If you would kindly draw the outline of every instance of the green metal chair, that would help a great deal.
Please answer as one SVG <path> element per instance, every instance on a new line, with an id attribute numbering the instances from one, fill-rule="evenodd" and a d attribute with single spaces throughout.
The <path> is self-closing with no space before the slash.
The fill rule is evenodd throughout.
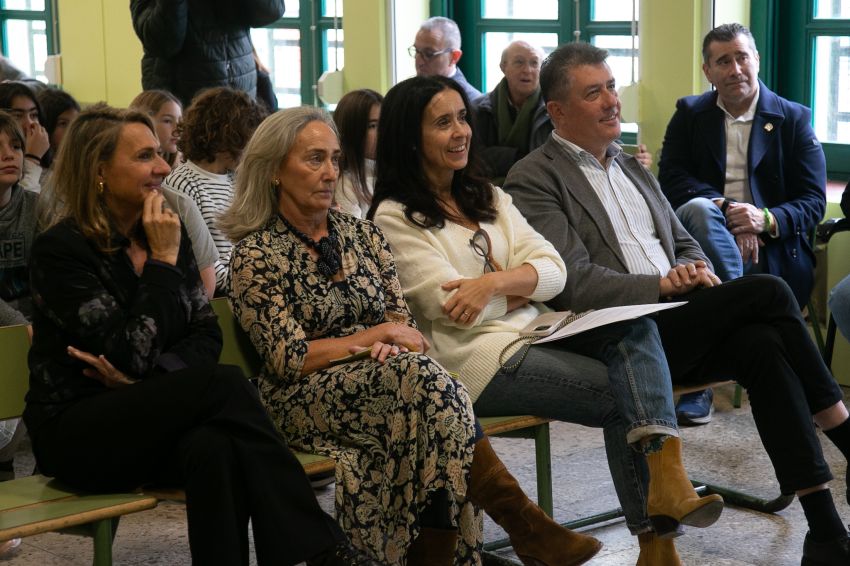
<path id="1" fill-rule="evenodd" d="M 158 504 L 156 498 L 139 493 L 109 494 L 87 494 L 65 487 L 59 482 L 41 475 L 0 482 L 0 541 L 56 531 L 92 537 L 94 550 L 93 566 L 112 566 L 112 545 L 120 516 L 152 508 Z M 27 357 L 29 346 L 29 337 L 25 326 L 0 327 L 0 359 L 4 360 L 0 368 L 0 421 L 22 415 L 29 380 Z"/>

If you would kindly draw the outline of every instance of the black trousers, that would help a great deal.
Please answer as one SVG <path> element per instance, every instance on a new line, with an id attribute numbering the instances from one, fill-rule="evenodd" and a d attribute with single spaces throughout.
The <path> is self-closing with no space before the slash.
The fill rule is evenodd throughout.
<path id="1" fill-rule="evenodd" d="M 77 488 L 95 492 L 126 491 L 151 483 L 183 486 L 186 490 L 190 548 L 194 565 L 248 565 L 248 522 L 251 518 L 258 565 L 296 564 L 327 549 L 344 537 L 334 520 L 321 510 L 300 464 L 286 446 L 262 406 L 255 389 L 236 367 L 211 365 L 162 375 L 79 401 L 39 429 L 33 439 L 34 450 L 40 470 Z"/>
<path id="2" fill-rule="evenodd" d="M 779 278 L 768 275 L 751 275 L 724 283 L 717 287 L 701 289 L 685 296 L 688 305 L 658 313 L 657 322 L 674 383 L 702 383 L 723 379 L 734 379 L 747 389 L 755 422 L 765 448 L 774 466 L 782 492 L 787 494 L 832 480 L 815 431 L 812 415 L 835 404 L 843 398 L 842 391 L 825 365 L 808 332 L 796 300 L 787 284 Z"/>

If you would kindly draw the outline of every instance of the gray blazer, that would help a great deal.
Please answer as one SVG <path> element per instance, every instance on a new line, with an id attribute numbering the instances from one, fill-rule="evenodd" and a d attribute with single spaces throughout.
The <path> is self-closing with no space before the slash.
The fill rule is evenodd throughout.
<path id="1" fill-rule="evenodd" d="M 624 257 L 611 222 L 600 200 L 575 161 L 558 141 L 550 137 L 545 144 L 516 163 L 507 176 L 504 188 L 514 198 L 514 203 L 533 227 L 555 246 L 566 263 L 568 275 L 565 290 L 547 304 L 556 309 L 580 312 L 592 308 L 657 302 L 659 298 L 660 275 L 628 274 Z M 697 243 L 682 226 L 663 194 L 655 177 L 632 156 L 621 152 L 615 158 L 645 199 L 652 215 L 658 237 L 672 265 L 702 260 L 711 265 Z"/>

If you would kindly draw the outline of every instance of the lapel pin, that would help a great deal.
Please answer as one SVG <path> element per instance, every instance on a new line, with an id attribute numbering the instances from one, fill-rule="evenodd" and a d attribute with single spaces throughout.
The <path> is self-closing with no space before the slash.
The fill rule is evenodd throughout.
<path id="1" fill-rule="evenodd" d="M 764 129 L 765 131 L 770 132 L 772 131 L 774 127 L 772 123 L 768 122 L 769 123 L 765 124 Z"/>

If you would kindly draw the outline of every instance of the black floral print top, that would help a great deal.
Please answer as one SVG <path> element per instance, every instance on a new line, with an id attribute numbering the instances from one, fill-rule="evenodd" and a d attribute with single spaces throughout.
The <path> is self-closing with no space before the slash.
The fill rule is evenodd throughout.
<path id="1" fill-rule="evenodd" d="M 156 372 L 168 372 L 196 365 L 217 362 L 223 341 L 216 317 L 205 294 L 191 248 L 191 241 L 183 229 L 177 264 L 173 266 L 153 260 L 146 261 L 141 275 L 137 275 L 125 250 L 130 245 L 129 239 L 117 234 L 112 239 L 117 252 L 103 253 L 87 240 L 72 221 L 66 220 L 45 231 L 36 239 L 31 256 L 30 274 L 33 303 L 33 343 L 29 354 L 30 384 L 24 418 L 31 432 L 37 433 L 39 425 L 82 397 L 104 393 L 110 391 L 97 380 L 84 376 L 82 371 L 87 365 L 70 357 L 65 350 L 70 345 L 95 355 L 103 354 L 115 367 L 134 379 L 142 379 Z"/>
<path id="2" fill-rule="evenodd" d="M 328 216 L 339 236 L 344 280 L 336 282 L 320 274 L 306 246 L 291 232 L 277 216 L 272 217 L 264 228 L 253 233 L 235 245 L 231 261 L 231 303 L 236 314 L 266 364 L 263 377 L 269 382 L 290 385 L 299 383 L 308 341 L 323 338 L 343 337 L 385 322 L 393 322 L 416 327 L 401 290 L 390 249 L 381 231 L 373 224 L 332 210 Z"/>

